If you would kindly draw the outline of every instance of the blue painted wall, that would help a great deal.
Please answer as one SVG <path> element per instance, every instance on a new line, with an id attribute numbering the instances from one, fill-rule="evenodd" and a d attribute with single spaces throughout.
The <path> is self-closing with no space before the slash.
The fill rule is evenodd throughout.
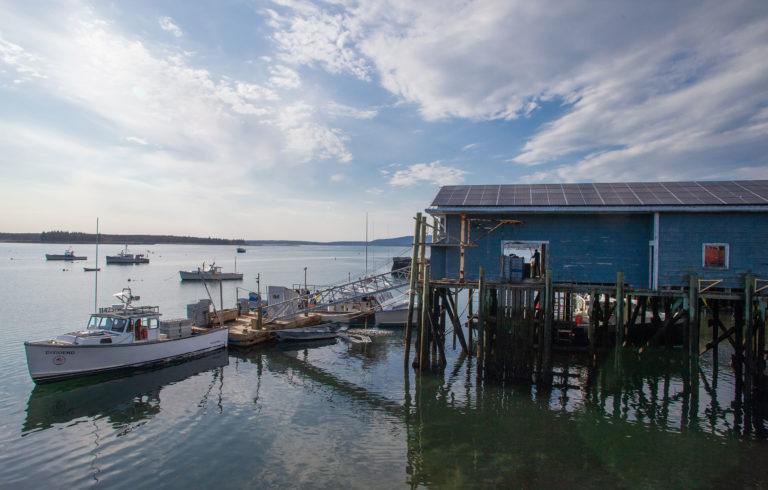
<path id="1" fill-rule="evenodd" d="M 486 216 L 490 221 L 473 222 L 469 241 L 473 242 L 483 235 L 501 219 L 515 219 L 524 221 L 519 225 L 505 224 L 477 242 L 475 247 L 467 247 L 465 255 L 465 280 L 477 280 L 480 265 L 486 266 L 486 278 L 492 281 L 500 280 L 502 272 L 501 258 L 503 241 L 510 240 L 549 242 L 548 247 L 547 267 L 552 268 L 555 282 L 615 283 L 617 271 L 624 270 L 626 283 L 636 287 L 648 287 L 649 267 L 649 242 L 653 232 L 653 214 L 571 214 L 565 215 L 517 214 L 513 216 Z M 432 246 L 432 278 L 459 279 L 459 247 L 440 247 Z M 461 226 L 460 217 L 453 215 L 446 218 L 448 243 L 457 244 Z"/>
<path id="2" fill-rule="evenodd" d="M 516 219 L 524 221 L 521 225 L 504 225 L 478 241 L 475 247 L 467 247 L 465 257 L 465 279 L 477 280 L 480 265 L 485 266 L 487 280 L 496 281 L 502 277 L 501 244 L 504 240 L 539 241 L 549 242 L 547 267 L 552 268 L 555 282 L 615 283 L 617 271 L 624 270 L 626 283 L 634 287 L 649 288 L 649 242 L 653 237 L 653 213 L 641 214 L 576 214 L 485 216 L 489 221 L 476 223 L 471 229 L 470 242 L 475 241 L 500 219 Z M 695 274 L 701 278 L 724 279 L 723 287 L 743 288 L 743 276 L 747 271 L 768 279 L 768 213 L 660 213 L 659 287 L 687 287 L 689 274 Z M 431 251 L 432 279 L 459 279 L 459 248 L 434 246 Z M 702 264 L 702 243 L 729 243 L 729 269 L 705 269 Z M 460 216 L 450 214 L 446 219 L 448 238 L 443 242 L 456 245 L 460 234 Z"/>
<path id="3" fill-rule="evenodd" d="M 768 213 L 662 213 L 660 217 L 659 286 L 687 286 L 689 274 L 695 274 L 703 279 L 724 279 L 723 287 L 743 288 L 744 284 L 743 274 L 751 272 L 763 278 L 768 278 Z M 703 243 L 729 243 L 729 266 L 727 270 L 717 269 L 704 269 L 703 264 Z"/>

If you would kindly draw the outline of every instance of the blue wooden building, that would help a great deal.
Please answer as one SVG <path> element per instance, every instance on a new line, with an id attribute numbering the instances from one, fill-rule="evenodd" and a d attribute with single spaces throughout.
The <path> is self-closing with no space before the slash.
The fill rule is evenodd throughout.
<path id="1" fill-rule="evenodd" d="M 431 247 L 431 280 L 477 281 L 480 266 L 485 266 L 487 280 L 502 282 L 516 281 L 537 275 L 536 270 L 552 269 L 555 283 L 614 284 L 619 270 L 624 272 L 626 285 L 642 289 L 661 289 L 687 286 L 690 274 L 703 279 L 722 280 L 718 287 L 741 288 L 745 273 L 768 277 L 768 181 L 614 183 L 443 186 L 426 212 L 436 218 L 439 230 Z"/>

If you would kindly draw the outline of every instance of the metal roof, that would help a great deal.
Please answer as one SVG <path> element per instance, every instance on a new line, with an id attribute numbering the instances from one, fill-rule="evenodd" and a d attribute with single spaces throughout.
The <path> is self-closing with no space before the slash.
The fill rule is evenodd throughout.
<path id="1" fill-rule="evenodd" d="M 646 207 L 650 208 L 760 206 L 768 206 L 768 180 L 747 181 L 658 182 L 616 183 L 540 184 L 443 186 L 430 205 L 434 208 L 479 207 L 568 208 L 576 207 L 601 208 Z"/>

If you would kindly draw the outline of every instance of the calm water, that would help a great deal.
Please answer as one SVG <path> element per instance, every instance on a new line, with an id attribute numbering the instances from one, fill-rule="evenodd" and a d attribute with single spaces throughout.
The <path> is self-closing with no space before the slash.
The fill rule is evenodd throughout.
<path id="1" fill-rule="evenodd" d="M 609 356 L 595 369 L 577 355 L 557 358 L 555 388 L 547 391 L 529 387 L 502 390 L 490 385 L 476 387 L 474 365 L 451 350 L 446 371 L 417 377 L 409 370 L 404 375 L 402 329 L 379 331 L 370 346 L 352 346 L 339 342 L 288 347 L 268 346 L 246 352 L 230 351 L 169 367 L 120 376 L 107 376 L 35 387 L 27 372 L 22 340 L 44 338 L 82 326 L 93 307 L 93 274 L 82 272 L 83 263 L 44 262 L 44 253 L 61 252 L 62 246 L 0 244 L 0 313 L 0 353 L 3 369 L 0 397 L 0 488 L 82 487 L 265 488 L 540 487 L 768 487 L 768 449 L 763 415 L 734 403 L 734 379 L 727 365 L 730 354 L 723 349 L 714 378 L 711 355 L 702 357 L 700 374 L 687 375 L 682 356 L 635 355 L 626 351 L 619 360 Z M 166 318 L 185 316 L 186 304 L 207 297 L 201 284 L 180 284 L 177 271 L 215 260 L 227 270 L 234 269 L 234 247 L 153 245 L 150 265 L 105 267 L 102 256 L 119 251 L 118 246 L 100 248 L 99 305 L 111 304 L 110 295 L 129 285 L 145 304 L 158 304 Z M 255 290 L 257 272 L 263 286 L 300 284 L 306 267 L 309 284 L 327 284 L 361 276 L 366 266 L 363 248 L 306 246 L 300 247 L 252 247 L 237 256 L 237 269 L 247 277 L 242 283 L 227 283 L 222 294 L 226 307 L 234 304 L 236 285 Z M 368 256 L 370 264 L 409 251 L 378 248 Z M 93 259 L 92 247 L 74 248 Z M 213 287 L 211 293 L 218 304 L 219 291 Z"/>

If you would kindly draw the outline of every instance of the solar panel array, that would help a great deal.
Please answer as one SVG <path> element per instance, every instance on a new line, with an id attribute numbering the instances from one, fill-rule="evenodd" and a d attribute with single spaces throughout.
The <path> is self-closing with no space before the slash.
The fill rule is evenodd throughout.
<path id="1" fill-rule="evenodd" d="M 431 206 L 451 207 L 456 206 L 518 206 L 533 207 L 608 206 L 717 206 L 740 205 L 768 205 L 768 180 L 754 181 L 665 182 L 619 183 L 539 184 L 442 186 Z"/>

